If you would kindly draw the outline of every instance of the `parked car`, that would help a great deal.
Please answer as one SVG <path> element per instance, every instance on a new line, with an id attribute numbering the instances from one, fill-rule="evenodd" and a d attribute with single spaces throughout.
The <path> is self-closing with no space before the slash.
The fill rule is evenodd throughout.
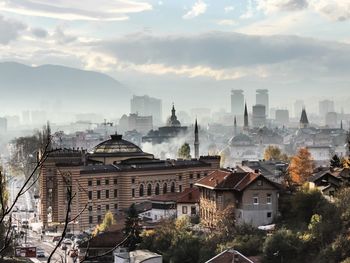
<path id="1" fill-rule="evenodd" d="M 36 253 L 37 258 L 45 257 L 45 251 L 43 249 L 37 248 Z"/>
<path id="2" fill-rule="evenodd" d="M 65 251 L 66 249 L 67 251 L 67 246 L 65 244 L 61 244 L 61 249 Z"/>
<path id="3" fill-rule="evenodd" d="M 55 238 L 54 236 L 52 241 L 53 243 L 57 243 L 61 238 L 61 236 L 55 236 Z"/>
<path id="4" fill-rule="evenodd" d="M 71 246 L 73 243 L 71 239 L 67 238 L 65 238 L 62 243 L 66 245 L 67 245 Z"/>

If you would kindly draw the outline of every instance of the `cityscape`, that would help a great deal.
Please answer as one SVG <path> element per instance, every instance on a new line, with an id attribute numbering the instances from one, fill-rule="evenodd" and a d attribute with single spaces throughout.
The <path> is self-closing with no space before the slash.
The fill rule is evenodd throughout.
<path id="1" fill-rule="evenodd" d="M 350 3 L 342 0 L 275 0 L 220 0 L 166 1 L 92 0 L 79 2 L 38 0 L 0 1 L 0 171 L 0 262 L 9 263 L 99 263 L 295 263 L 299 262 L 350 263 L 350 95 L 349 91 L 350 61 Z"/>

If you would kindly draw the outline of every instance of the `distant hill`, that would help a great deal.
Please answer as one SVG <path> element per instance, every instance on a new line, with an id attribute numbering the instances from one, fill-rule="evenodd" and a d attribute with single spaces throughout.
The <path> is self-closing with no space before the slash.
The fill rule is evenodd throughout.
<path id="1" fill-rule="evenodd" d="M 116 113 L 129 111 L 129 102 L 132 95 L 131 91 L 125 86 L 116 80 L 109 76 L 98 72 L 81 70 L 62 66 L 50 65 L 46 65 L 34 67 L 12 62 L 4 62 L 0 64 L 0 112 L 7 109 L 11 110 L 15 107 L 22 110 L 35 108 L 46 107 L 50 110 L 54 109 L 56 104 L 64 111 L 103 112 Z"/>

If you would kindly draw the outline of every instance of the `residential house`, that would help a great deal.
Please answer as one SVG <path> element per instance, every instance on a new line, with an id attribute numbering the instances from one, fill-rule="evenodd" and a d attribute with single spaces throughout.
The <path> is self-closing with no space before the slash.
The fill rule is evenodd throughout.
<path id="1" fill-rule="evenodd" d="M 231 207 L 234 209 L 235 219 L 238 224 L 243 223 L 247 223 L 256 226 L 271 224 L 278 213 L 278 201 L 280 186 L 268 179 L 260 173 L 250 172 L 238 172 L 234 170 L 220 169 L 210 173 L 195 184 L 199 188 L 200 194 L 200 218 L 203 223 L 209 227 L 214 227 L 217 223 L 220 212 L 223 212 Z"/>
<path id="2" fill-rule="evenodd" d="M 206 262 L 207 263 L 254 263 L 254 261 L 248 258 L 236 250 L 232 249 L 227 249 L 222 252 Z"/>
<path id="3" fill-rule="evenodd" d="M 313 175 L 308 178 L 308 188 L 312 190 L 313 189 L 317 189 L 326 197 L 330 200 L 332 200 L 335 194 L 335 193 L 340 187 L 342 183 L 342 179 L 341 178 L 336 176 L 329 170 L 325 171 L 321 171 Z"/>

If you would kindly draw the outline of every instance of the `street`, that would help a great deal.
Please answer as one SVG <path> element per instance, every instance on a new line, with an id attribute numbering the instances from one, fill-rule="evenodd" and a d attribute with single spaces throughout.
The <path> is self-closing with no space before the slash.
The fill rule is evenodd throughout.
<path id="1" fill-rule="evenodd" d="M 20 197 L 14 207 L 12 214 L 12 226 L 16 229 L 18 236 L 16 239 L 18 246 L 34 247 L 38 250 L 43 250 L 45 256 L 37 259 L 42 262 L 47 262 L 48 257 L 55 247 L 55 243 L 53 241 L 53 236 L 42 235 L 41 228 L 41 224 L 38 219 L 38 213 L 33 194 L 31 191 L 27 191 L 24 195 Z M 11 205 L 15 199 L 16 196 L 24 183 L 24 177 L 19 177 L 13 178 L 8 182 L 10 198 L 9 199 Z M 69 246 L 67 246 L 67 250 L 57 249 L 51 262 L 73 263 L 73 259 L 68 254 Z"/>

